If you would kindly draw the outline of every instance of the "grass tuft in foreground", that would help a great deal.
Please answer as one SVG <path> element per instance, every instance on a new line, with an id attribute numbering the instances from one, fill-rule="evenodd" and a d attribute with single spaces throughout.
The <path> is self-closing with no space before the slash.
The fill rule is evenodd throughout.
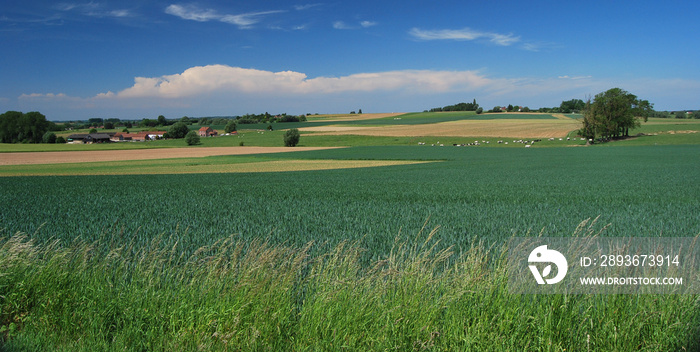
<path id="1" fill-rule="evenodd" d="M 506 290 L 505 248 L 491 248 L 476 242 L 458 254 L 453 248 L 437 249 L 433 232 L 408 240 L 397 237 L 390 253 L 368 265 L 361 265 L 361 243 L 342 242 L 323 254 L 311 256 L 312 243 L 300 248 L 227 238 L 185 256 L 176 243 L 177 233 L 168 238 L 157 238 L 142 247 L 107 236 L 94 243 L 77 240 L 65 244 L 55 241 L 40 245 L 23 233 L 0 240 L 0 349 L 84 351 L 116 350 L 185 351 L 212 350 L 481 350 L 585 351 L 590 350 L 698 350 L 700 320 L 698 298 L 691 295 L 511 295 Z"/>

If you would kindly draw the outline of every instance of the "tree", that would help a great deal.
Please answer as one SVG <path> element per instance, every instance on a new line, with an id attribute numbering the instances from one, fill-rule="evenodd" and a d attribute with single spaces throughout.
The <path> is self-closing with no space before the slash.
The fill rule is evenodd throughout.
<path id="1" fill-rule="evenodd" d="M 92 128 L 91 130 L 90 128 L 89 134 L 94 134 L 98 132 L 96 128 Z"/>
<path id="2" fill-rule="evenodd" d="M 582 127 L 579 133 L 586 138 L 594 139 L 598 136 L 605 140 L 622 136 L 629 136 L 629 130 L 640 126 L 640 119 L 644 119 L 646 123 L 649 113 L 653 111 L 653 105 L 646 100 L 640 100 L 634 95 L 620 88 L 612 88 L 605 92 L 597 94 L 591 103 L 590 97 L 585 104 L 584 114 L 584 118 L 582 122 Z"/>
<path id="3" fill-rule="evenodd" d="M 58 144 L 65 144 L 66 142 L 65 138 L 62 136 L 58 136 L 56 139 L 55 143 Z"/>
<path id="4" fill-rule="evenodd" d="M 169 138 L 180 139 L 178 138 L 183 138 L 188 134 L 189 130 L 189 129 L 185 123 L 181 122 L 177 122 L 171 126 L 170 127 L 167 132 Z"/>
<path id="5" fill-rule="evenodd" d="M 165 117 L 163 115 L 159 115 L 157 119 L 157 121 L 158 125 L 165 126 L 167 125 L 167 121 Z"/>
<path id="6" fill-rule="evenodd" d="M 107 129 L 114 129 L 114 127 L 115 127 L 113 122 L 105 122 L 104 124 L 104 128 Z"/>
<path id="7" fill-rule="evenodd" d="M 362 114 L 362 109 L 359 109 L 358 112 L 358 114 Z"/>
<path id="8" fill-rule="evenodd" d="M 300 137 L 300 135 L 298 129 L 294 128 L 292 128 L 285 132 L 284 137 L 284 145 L 288 147 L 293 147 L 297 145 L 299 141 Z"/>
<path id="9" fill-rule="evenodd" d="M 189 145 L 195 145 L 200 143 L 200 137 L 197 131 L 192 130 L 187 133 L 185 137 L 185 142 Z"/>
<path id="10" fill-rule="evenodd" d="M 237 126 L 235 120 L 231 120 L 226 124 L 224 129 L 225 133 L 230 133 L 236 131 L 237 131 Z"/>

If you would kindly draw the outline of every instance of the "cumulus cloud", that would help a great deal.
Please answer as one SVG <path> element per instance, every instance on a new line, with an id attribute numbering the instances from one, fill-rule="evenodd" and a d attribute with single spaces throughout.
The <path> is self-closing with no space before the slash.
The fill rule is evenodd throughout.
<path id="1" fill-rule="evenodd" d="M 146 113 L 199 116 L 268 110 L 308 112 L 308 109 L 335 112 L 355 107 L 358 101 L 364 102 L 362 108 L 366 111 L 417 111 L 449 101 L 474 97 L 484 106 L 498 105 L 506 101 L 520 102 L 531 107 L 556 106 L 563 100 L 591 96 L 612 87 L 618 86 L 654 103 L 659 107 L 675 109 L 696 97 L 700 91 L 700 81 L 684 79 L 650 79 L 623 80 L 566 75 L 542 78 L 524 77 L 499 78 L 487 75 L 481 71 L 467 70 L 456 71 L 440 70 L 401 70 L 354 74 L 336 77 L 308 77 L 305 73 L 293 71 L 270 71 L 220 65 L 192 67 L 180 73 L 156 77 L 136 77 L 132 86 L 115 92 L 109 91 L 87 97 L 75 97 L 60 93 L 39 93 L 23 94 L 6 104 L 11 109 L 44 112 L 56 119 L 108 115 L 132 117 Z"/>
<path id="2" fill-rule="evenodd" d="M 230 24 L 236 25 L 240 28 L 245 29 L 250 28 L 255 24 L 261 21 L 263 16 L 272 14 L 286 12 L 283 10 L 278 10 L 255 12 L 240 14 L 219 14 L 216 10 L 210 9 L 202 9 L 195 5 L 182 5 L 172 4 L 165 8 L 165 13 L 182 18 L 183 19 L 204 22 L 215 20 Z"/>
<path id="3" fill-rule="evenodd" d="M 436 30 L 425 30 L 417 28 L 412 28 L 409 32 L 410 35 L 419 40 L 454 40 L 459 41 L 486 40 L 500 46 L 509 46 L 520 41 L 520 37 L 512 34 L 505 34 L 481 31 L 466 28 L 454 30 L 450 29 Z"/>
<path id="4" fill-rule="evenodd" d="M 402 90 L 415 91 L 440 92 L 456 90 L 471 90 L 487 86 L 494 82 L 475 71 L 449 71 L 415 70 L 392 71 L 373 73 L 361 73 L 339 77 L 324 77 L 308 78 L 306 74 L 292 71 L 275 72 L 222 65 L 210 65 L 189 68 L 182 73 L 157 77 L 136 77 L 133 86 L 116 93 L 103 93 L 101 97 L 110 97 L 114 96 L 122 98 L 147 97 L 174 98 L 188 97 L 223 91 L 227 92 L 289 94 L 324 94 L 344 92 L 362 92 Z"/>

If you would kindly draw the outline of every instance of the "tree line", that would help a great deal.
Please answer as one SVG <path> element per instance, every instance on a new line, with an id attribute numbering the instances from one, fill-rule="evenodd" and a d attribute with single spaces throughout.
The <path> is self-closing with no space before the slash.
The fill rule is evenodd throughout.
<path id="1" fill-rule="evenodd" d="M 41 143 L 45 136 L 49 139 L 52 132 L 62 130 L 55 123 L 48 121 L 44 115 L 36 111 L 32 112 L 24 113 L 16 111 L 8 111 L 0 115 L 0 142 L 5 143 Z M 54 133 L 53 140 L 55 141 L 56 138 Z"/>
<path id="2" fill-rule="evenodd" d="M 483 108 L 482 110 L 474 98 L 472 103 L 468 103 L 462 102 L 454 105 L 450 105 L 442 107 L 434 108 L 430 109 L 429 112 L 437 112 L 460 111 L 477 111 L 477 113 L 483 112 Z"/>

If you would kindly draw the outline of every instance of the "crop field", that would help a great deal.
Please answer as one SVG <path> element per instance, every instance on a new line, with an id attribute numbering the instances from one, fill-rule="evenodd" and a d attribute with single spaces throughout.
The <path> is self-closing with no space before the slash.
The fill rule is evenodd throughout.
<path id="1" fill-rule="evenodd" d="M 575 120 L 547 119 L 495 119 L 489 120 L 475 119 L 473 120 L 459 120 L 425 125 L 418 129 L 415 125 L 400 125 L 376 127 L 354 126 L 324 126 L 303 128 L 302 131 L 319 132 L 326 134 L 347 134 L 377 136 L 402 137 L 434 136 L 483 137 L 530 138 L 566 137 L 569 133 L 579 128 L 580 123 Z"/>
<path id="2" fill-rule="evenodd" d="M 359 169 L 270 173 L 122 176 L 0 177 L 2 213 L 0 222 L 7 233 L 21 232 L 34 233 L 44 224 L 37 237 L 69 240 L 76 236 L 92 239 L 109 226 L 123 227 L 126 234 L 138 232 L 146 238 L 178 228 L 188 228 L 195 247 L 234 233 L 246 238 L 268 237 L 298 246 L 323 235 L 323 240 L 360 239 L 364 237 L 373 253 L 386 253 L 398 231 L 415 234 L 429 217 L 429 226 L 441 226 L 440 237 L 447 243 L 465 246 L 473 239 L 503 240 L 514 234 L 542 230 L 549 235 L 567 235 L 583 220 L 600 216 L 600 222 L 613 224 L 606 232 L 612 236 L 636 235 L 692 236 L 700 233 L 700 218 L 688 215 L 700 209 L 700 184 L 686 181 L 700 176 L 700 165 L 688 160 L 700 160 L 700 150 L 694 146 L 676 146 L 605 148 L 484 149 L 415 147 L 363 147 L 267 155 L 274 159 L 351 160 L 431 160 L 440 162 Z M 251 156 L 222 156 L 213 158 L 216 164 L 251 163 Z"/>
<path id="3" fill-rule="evenodd" d="M 195 158 L 0 166 L 0 225 L 0 350 L 386 350 L 615 350 L 619 351 L 700 350 L 700 302 L 695 295 L 509 295 L 503 254 L 511 236 L 600 236 L 689 237 L 700 235 L 700 141 L 695 132 L 697 124 L 655 120 L 639 129 L 649 136 L 588 147 L 566 147 L 567 141 L 544 141 L 532 148 L 491 142 L 491 147 L 418 146 L 416 141 L 433 138 L 456 143 L 464 137 L 324 136 L 304 133 L 300 144 L 312 146 L 351 145 L 355 147 L 254 155 L 223 155 Z M 203 139 L 204 147 L 280 143 L 281 131 L 261 133 L 249 130 L 240 135 Z M 488 120 L 492 128 L 500 123 L 571 123 L 557 117 L 524 120 L 502 119 Z M 396 125 L 390 128 L 419 128 L 468 122 L 456 120 L 432 124 Z"/>

